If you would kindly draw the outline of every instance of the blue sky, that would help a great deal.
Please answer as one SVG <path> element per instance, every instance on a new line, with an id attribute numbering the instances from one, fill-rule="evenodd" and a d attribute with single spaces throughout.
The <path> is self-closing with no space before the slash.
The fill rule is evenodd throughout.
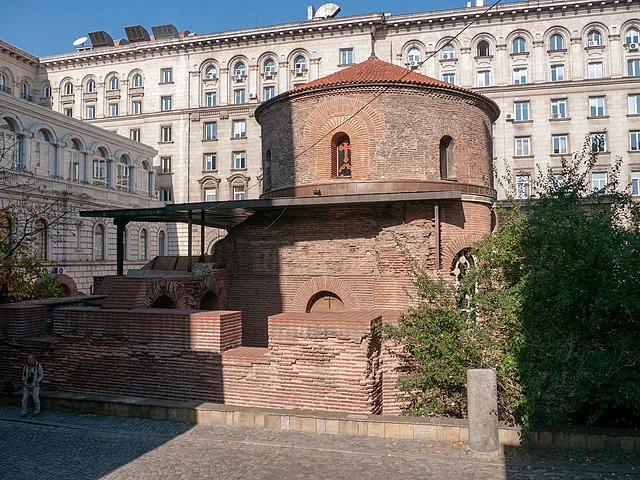
<path id="1" fill-rule="evenodd" d="M 214 0 L 191 2 L 176 0 L 169 2 L 165 0 L 106 0 L 95 2 L 88 2 L 64 0 L 36 0 L 31 2 L 15 0 L 5 0 L 0 11 L 0 38 L 36 56 L 73 52 L 72 42 L 90 31 L 101 30 L 107 31 L 114 39 L 125 37 L 124 26 L 140 24 L 150 32 L 153 25 L 174 24 L 178 30 L 187 30 L 198 33 L 211 33 L 237 29 L 300 21 L 306 19 L 308 5 L 313 4 L 316 8 L 323 4 L 322 0 L 246 0 L 234 1 Z M 344 0 L 335 2 L 341 6 L 340 16 L 380 12 L 399 14 L 464 7 L 467 0 L 418 1 L 414 0 Z"/>

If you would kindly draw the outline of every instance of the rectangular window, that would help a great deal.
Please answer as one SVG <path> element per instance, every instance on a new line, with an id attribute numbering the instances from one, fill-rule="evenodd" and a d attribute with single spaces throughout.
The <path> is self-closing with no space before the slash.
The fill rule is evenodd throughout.
<path id="1" fill-rule="evenodd" d="M 632 195 L 635 196 L 640 196 L 640 171 L 632 171 L 631 174 L 631 179 Z"/>
<path id="2" fill-rule="evenodd" d="M 244 185 L 234 185 L 233 188 L 233 199 L 236 200 L 244 200 L 245 196 L 245 189 Z"/>
<path id="3" fill-rule="evenodd" d="M 172 97 L 170 96 L 165 96 L 161 97 L 161 110 L 164 111 L 170 111 L 172 108 Z"/>
<path id="4" fill-rule="evenodd" d="M 567 99 L 559 99 L 553 100 L 552 98 L 551 103 L 551 117 L 555 119 L 562 119 L 567 118 Z"/>
<path id="5" fill-rule="evenodd" d="M 514 104 L 514 112 L 516 121 L 525 121 L 529 120 L 529 101 L 515 101 Z"/>
<path id="6" fill-rule="evenodd" d="M 94 119 L 95 117 L 95 106 L 93 105 L 87 105 L 85 111 L 86 119 Z"/>
<path id="7" fill-rule="evenodd" d="M 455 85 L 455 73 L 444 73 L 442 76 L 442 81 L 446 83 L 448 83 L 452 85 Z"/>
<path id="8" fill-rule="evenodd" d="M 589 97 L 589 116 L 594 117 L 598 117 L 605 116 L 605 97 L 601 96 L 596 97 Z"/>
<path id="9" fill-rule="evenodd" d="M 102 159 L 94 159 L 93 162 L 93 180 L 106 181 L 106 175 L 107 165 L 106 160 Z"/>
<path id="10" fill-rule="evenodd" d="M 161 69 L 161 83 L 173 83 L 173 72 L 172 68 L 165 68 Z"/>
<path id="11" fill-rule="evenodd" d="M 630 94 L 632 95 L 628 95 L 628 114 L 640 114 L 640 94 Z"/>
<path id="12" fill-rule="evenodd" d="M 631 131 L 630 134 L 630 148 L 629 146 L 630 151 L 640 151 L 640 131 Z"/>
<path id="13" fill-rule="evenodd" d="M 204 140 L 215 140 L 217 137 L 217 123 L 215 122 L 205 122 L 204 125 Z"/>
<path id="14" fill-rule="evenodd" d="M 627 61 L 628 67 L 628 76 L 640 76 L 640 59 L 632 59 L 634 60 L 629 60 Z"/>
<path id="15" fill-rule="evenodd" d="M 521 199 L 525 199 L 531 197 L 531 176 L 528 174 L 518 174 L 516 177 L 516 198 Z"/>
<path id="16" fill-rule="evenodd" d="M 593 153 L 594 152 L 607 152 L 606 133 L 602 132 L 597 132 L 599 133 L 594 133 L 590 134 L 590 140 Z"/>
<path id="17" fill-rule="evenodd" d="M 353 48 L 344 48 L 339 50 L 340 61 L 340 65 L 348 65 L 353 64 L 354 61 L 353 56 Z"/>
<path id="18" fill-rule="evenodd" d="M 78 162 L 74 161 L 73 163 L 72 161 L 71 167 L 72 181 L 76 181 L 76 182 L 80 180 L 80 165 Z"/>
<path id="19" fill-rule="evenodd" d="M 117 103 L 110 103 L 109 106 L 109 116 L 112 117 L 118 116 L 119 108 L 119 104 Z"/>
<path id="20" fill-rule="evenodd" d="M 130 139 L 134 141 L 139 142 L 141 141 L 141 133 L 140 129 L 130 129 Z"/>
<path id="21" fill-rule="evenodd" d="M 205 95 L 205 100 L 206 106 L 210 106 L 209 107 L 218 105 L 217 104 L 217 92 L 214 91 L 210 92 L 206 92 Z"/>
<path id="22" fill-rule="evenodd" d="M 513 70 L 513 84 L 526 84 L 527 82 L 527 68 L 517 68 Z"/>
<path id="23" fill-rule="evenodd" d="M 234 104 L 244 104 L 246 101 L 246 94 L 245 89 L 235 89 L 234 92 Z"/>
<path id="24" fill-rule="evenodd" d="M 491 85 L 491 71 L 487 70 L 483 70 L 485 71 L 478 71 L 477 74 L 477 86 L 480 87 L 487 87 Z"/>
<path id="25" fill-rule="evenodd" d="M 233 123 L 233 137 L 235 138 L 239 138 L 246 137 L 246 121 L 244 120 L 234 120 Z"/>
<path id="26" fill-rule="evenodd" d="M 270 100 L 270 99 L 275 97 L 275 87 L 273 86 L 267 86 L 269 87 L 264 87 L 263 92 L 263 100 L 266 101 Z"/>
<path id="27" fill-rule="evenodd" d="M 170 156 L 162 156 L 164 157 L 160 157 L 161 168 L 161 172 L 164 173 L 171 173 L 172 171 L 172 157 Z"/>
<path id="28" fill-rule="evenodd" d="M 564 67 L 563 63 L 558 65 L 552 65 L 550 68 L 550 79 L 552 82 L 559 81 L 564 81 Z"/>
<path id="29" fill-rule="evenodd" d="M 142 102 L 137 100 L 133 101 L 132 102 L 131 114 L 141 114 L 142 112 Z"/>
<path id="30" fill-rule="evenodd" d="M 515 137 L 515 156 L 528 156 L 531 154 L 530 143 L 530 137 Z"/>
<path id="31" fill-rule="evenodd" d="M 159 200 L 163 201 L 164 202 L 172 202 L 173 200 L 172 189 L 168 188 L 166 189 L 160 189 L 159 192 Z"/>
<path id="32" fill-rule="evenodd" d="M 591 176 L 592 176 L 592 190 L 595 192 L 601 192 L 605 189 L 607 182 L 607 172 L 593 172 Z"/>
<path id="33" fill-rule="evenodd" d="M 602 78 L 603 76 L 603 66 L 602 62 L 589 62 L 588 65 L 588 78 L 591 79 L 595 79 Z"/>
<path id="34" fill-rule="evenodd" d="M 64 110 L 64 114 L 69 117 L 73 117 L 73 109 L 71 108 L 65 108 Z"/>
<path id="35" fill-rule="evenodd" d="M 204 199 L 202 199 L 206 202 L 213 202 L 217 201 L 217 189 L 214 187 L 209 187 L 204 189 L 203 193 Z"/>
<path id="36" fill-rule="evenodd" d="M 160 142 L 172 142 L 172 127 L 170 126 L 161 126 L 161 129 Z"/>
<path id="37" fill-rule="evenodd" d="M 238 170 L 247 168 L 246 167 L 246 153 L 243 151 L 239 151 L 237 152 L 233 152 L 233 169 Z"/>
<path id="38" fill-rule="evenodd" d="M 552 154 L 564 154 L 568 153 L 568 135 L 552 135 Z"/>
<path id="39" fill-rule="evenodd" d="M 217 158 L 215 153 L 205 153 L 204 156 L 204 170 L 207 171 L 215 171 L 217 168 Z"/>

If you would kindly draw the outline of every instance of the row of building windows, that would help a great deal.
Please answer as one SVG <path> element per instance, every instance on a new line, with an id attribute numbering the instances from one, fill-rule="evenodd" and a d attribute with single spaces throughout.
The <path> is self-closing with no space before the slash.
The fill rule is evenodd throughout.
<path id="1" fill-rule="evenodd" d="M 569 134 L 555 134 L 551 136 L 551 153 L 557 155 L 566 154 L 570 153 L 569 138 Z M 533 156 L 531 136 L 517 136 L 514 140 L 514 157 Z M 607 136 L 605 132 L 590 133 L 590 143 L 593 152 L 607 152 Z M 640 152 L 640 131 L 629 131 L 629 152 Z"/>
<path id="2" fill-rule="evenodd" d="M 588 99 L 588 117 L 606 117 L 606 96 L 590 96 Z M 532 117 L 532 113 L 529 100 L 519 100 L 514 102 L 514 110 L 513 119 L 515 122 L 526 121 L 530 121 Z M 551 99 L 550 109 L 551 119 L 568 119 L 568 101 L 565 97 L 561 99 Z M 640 115 L 640 94 L 630 94 L 628 97 L 628 115 Z"/>
<path id="3" fill-rule="evenodd" d="M 529 173 L 518 173 L 516 176 L 516 198 L 521 199 L 531 198 L 532 193 L 532 175 Z M 594 192 L 599 192 L 604 191 L 608 183 L 608 176 L 607 172 L 592 172 L 591 177 L 591 187 Z M 631 171 L 631 179 L 630 188 L 632 196 L 640 196 L 640 171 Z M 560 173 L 554 176 L 557 183 L 561 183 L 565 180 Z"/>

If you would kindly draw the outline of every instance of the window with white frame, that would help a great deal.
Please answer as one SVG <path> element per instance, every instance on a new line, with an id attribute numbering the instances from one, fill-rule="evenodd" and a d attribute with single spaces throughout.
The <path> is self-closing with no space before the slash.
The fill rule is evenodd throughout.
<path id="1" fill-rule="evenodd" d="M 112 117 L 118 116 L 119 110 L 119 104 L 117 103 L 109 103 L 109 116 Z"/>
<path id="2" fill-rule="evenodd" d="M 217 201 L 217 188 L 213 187 L 207 187 L 203 189 L 203 201 L 208 202 L 213 202 Z"/>
<path id="3" fill-rule="evenodd" d="M 478 87 L 486 87 L 491 86 L 491 71 L 487 70 L 477 71 L 477 81 L 476 83 Z"/>
<path id="4" fill-rule="evenodd" d="M 217 157 L 215 153 L 205 153 L 204 156 L 204 162 L 203 169 L 206 171 L 213 171 L 217 170 Z"/>
<path id="5" fill-rule="evenodd" d="M 109 81 L 108 84 L 108 89 L 111 90 L 119 90 L 119 80 L 116 76 L 112 76 Z"/>
<path id="6" fill-rule="evenodd" d="M 172 202 L 173 200 L 172 189 L 170 188 L 164 188 L 159 190 L 159 194 L 158 196 L 160 201 L 167 202 Z"/>
<path id="7" fill-rule="evenodd" d="M 104 158 L 95 158 L 93 161 L 93 179 L 98 182 L 106 184 L 107 178 L 107 160 Z"/>
<path id="8" fill-rule="evenodd" d="M 95 105 L 86 105 L 85 112 L 85 118 L 88 119 L 94 119 L 95 117 Z"/>
<path id="9" fill-rule="evenodd" d="M 603 63 L 601 62 L 589 62 L 588 65 L 588 78 L 591 79 L 595 79 L 602 78 L 603 76 Z"/>
<path id="10" fill-rule="evenodd" d="M 607 152 L 606 132 L 599 132 L 590 134 L 590 140 L 591 148 L 593 152 Z"/>
<path id="11" fill-rule="evenodd" d="M 515 68 L 513 71 L 513 84 L 526 84 L 527 82 L 527 68 Z"/>
<path id="12" fill-rule="evenodd" d="M 520 36 L 515 38 L 512 42 L 512 53 L 518 54 L 525 53 L 526 53 L 527 49 L 526 45 L 526 41 L 522 36 L 521 38 Z"/>
<path id="13" fill-rule="evenodd" d="M 170 111 L 172 108 L 172 97 L 170 96 L 162 96 L 161 99 L 161 110 L 164 111 Z"/>
<path id="14" fill-rule="evenodd" d="M 640 59 L 631 59 L 627 61 L 628 71 L 628 76 L 640 76 Z"/>
<path id="15" fill-rule="evenodd" d="M 592 184 L 592 188 L 593 192 L 600 192 L 604 191 L 607 184 L 607 172 L 593 172 L 591 175 Z"/>
<path id="16" fill-rule="evenodd" d="M 549 50 L 552 51 L 563 50 L 564 48 L 564 39 L 562 35 L 560 34 L 555 34 L 550 37 L 549 46 Z"/>
<path id="17" fill-rule="evenodd" d="M 205 78 L 209 80 L 213 80 L 217 78 L 218 74 L 217 69 L 215 65 L 211 64 L 206 67 L 205 72 Z"/>
<path id="18" fill-rule="evenodd" d="M 233 169 L 236 170 L 246 169 L 246 152 L 242 151 L 235 151 L 237 152 L 233 152 Z"/>
<path id="19" fill-rule="evenodd" d="M 143 85 L 143 79 L 142 75 L 138 73 L 134 75 L 132 80 L 133 88 L 141 88 Z"/>
<path id="20" fill-rule="evenodd" d="M 551 99 L 551 118 L 556 119 L 562 119 L 567 118 L 567 99 Z"/>
<path id="21" fill-rule="evenodd" d="M 21 98 L 26 100 L 31 101 L 32 98 L 30 94 L 30 87 L 28 83 L 27 82 L 23 82 L 21 88 Z"/>
<path id="22" fill-rule="evenodd" d="M 233 137 L 236 138 L 241 138 L 246 137 L 246 121 L 244 120 L 234 120 L 233 123 Z"/>
<path id="23" fill-rule="evenodd" d="M 529 107 L 530 101 L 515 101 L 514 104 L 514 115 L 515 121 L 525 121 L 529 120 Z"/>
<path id="24" fill-rule="evenodd" d="M 306 57 L 302 55 L 297 55 L 294 61 L 294 69 L 295 73 L 300 75 L 307 71 L 306 61 Z"/>
<path id="25" fill-rule="evenodd" d="M 640 131 L 630 131 L 629 136 L 630 139 L 629 148 L 630 151 L 640 151 Z"/>
<path id="26" fill-rule="evenodd" d="M 339 59 L 340 65 L 349 65 L 354 63 L 353 50 L 353 48 L 343 48 L 339 50 Z"/>
<path id="27" fill-rule="evenodd" d="M 170 156 L 163 156 L 161 157 L 160 158 L 160 162 L 161 172 L 164 173 L 171 173 L 172 171 L 172 157 Z"/>
<path id="28" fill-rule="evenodd" d="M 51 98 L 52 96 L 52 89 L 50 85 L 48 84 L 44 86 L 43 93 L 43 98 Z M 2 83 L 0 78 L 0 91 L 4 91 Z M 1 74 L 0 76 L 1 78 Z"/>
<path id="29" fill-rule="evenodd" d="M 204 140 L 216 140 L 217 138 L 217 123 L 215 122 L 205 122 L 204 125 Z"/>
<path id="30" fill-rule="evenodd" d="M 631 181 L 632 195 L 635 196 L 640 196 L 640 171 L 632 171 L 631 174 Z"/>
<path id="31" fill-rule="evenodd" d="M 407 56 L 407 63 L 411 66 L 417 66 L 420 64 L 421 58 L 421 53 L 419 48 L 415 47 L 411 47 L 408 51 Z"/>
<path id="32" fill-rule="evenodd" d="M 173 83 L 173 69 L 171 68 L 165 68 L 161 69 L 161 83 Z"/>
<path id="33" fill-rule="evenodd" d="M 456 57 L 455 47 L 451 44 L 447 44 L 442 48 L 441 53 L 442 59 L 455 59 Z"/>
<path id="34" fill-rule="evenodd" d="M 95 225 L 93 242 L 94 254 L 94 260 L 101 261 L 106 259 L 105 250 L 105 229 L 101 224 Z"/>
<path id="35" fill-rule="evenodd" d="M 267 101 L 275 97 L 275 86 L 267 86 L 263 88 L 263 101 Z"/>
<path id="36" fill-rule="evenodd" d="M 118 189 L 128 191 L 130 184 L 130 166 L 123 161 L 122 162 L 118 162 L 116 166 L 116 185 Z"/>
<path id="37" fill-rule="evenodd" d="M 516 174 L 516 198 L 521 199 L 525 199 L 530 198 L 531 194 L 531 174 Z"/>
<path id="38" fill-rule="evenodd" d="M 515 137 L 515 149 L 514 156 L 531 156 L 531 138 L 528 136 L 525 137 Z"/>
<path id="39" fill-rule="evenodd" d="M 234 92 L 234 104 L 242 104 L 246 103 L 246 93 L 245 89 L 235 89 Z"/>
<path id="40" fill-rule="evenodd" d="M 449 84 L 454 85 L 456 84 L 455 79 L 456 76 L 455 73 L 443 73 L 442 76 L 442 81 Z"/>
<path id="41" fill-rule="evenodd" d="M 139 142 L 141 141 L 141 132 L 139 128 L 135 129 L 130 129 L 130 139 L 134 141 Z"/>
<path id="42" fill-rule="evenodd" d="M 605 96 L 598 96 L 596 97 L 589 97 L 589 117 L 600 117 L 605 116 Z"/>
<path id="43" fill-rule="evenodd" d="M 73 108 L 69 107 L 65 107 L 67 108 L 64 108 L 64 114 L 69 117 L 73 117 Z"/>
<path id="44" fill-rule="evenodd" d="M 602 36 L 600 32 L 596 30 L 592 30 L 588 33 L 587 38 L 587 46 L 591 47 L 596 46 L 601 46 L 602 44 Z"/>
<path id="45" fill-rule="evenodd" d="M 245 188 L 244 184 L 240 185 L 233 185 L 233 199 L 236 200 L 244 200 L 245 196 Z"/>
<path id="46" fill-rule="evenodd" d="M 632 94 L 628 95 L 628 114 L 635 115 L 640 114 L 640 94 Z"/>
<path id="47" fill-rule="evenodd" d="M 490 56 L 490 47 L 489 42 L 485 40 L 482 40 L 477 44 L 476 53 L 478 57 L 486 57 Z"/>
<path id="48" fill-rule="evenodd" d="M 64 95 L 73 95 L 73 84 L 69 81 L 64 84 L 64 88 L 63 89 Z"/>
<path id="49" fill-rule="evenodd" d="M 0 91 L 7 93 L 10 93 L 11 89 L 10 86 L 10 82 L 8 78 L 4 73 L 0 73 Z M 49 84 L 47 86 L 50 88 Z M 66 85 L 65 83 L 65 87 L 66 89 Z M 44 96 L 47 97 L 47 95 Z M 47 88 L 46 86 L 45 89 Z"/>
<path id="50" fill-rule="evenodd" d="M 142 112 L 142 101 L 138 100 L 133 100 L 131 104 L 131 113 L 134 114 L 141 114 Z"/>
<path id="51" fill-rule="evenodd" d="M 277 70 L 276 62 L 271 58 L 270 58 L 265 61 L 264 66 L 264 72 L 265 76 L 270 77 L 271 77 L 276 74 Z"/>
<path id="52" fill-rule="evenodd" d="M 552 154 L 568 154 L 568 135 L 552 135 Z"/>
<path id="53" fill-rule="evenodd" d="M 238 81 L 239 80 L 244 79 L 246 76 L 247 69 L 245 63 L 243 62 L 239 62 L 235 64 L 234 71 L 234 75 Z"/>
<path id="54" fill-rule="evenodd" d="M 632 44 L 638 45 L 640 42 L 640 31 L 638 28 L 632 27 L 628 29 L 627 30 L 625 36 L 625 44 L 628 46 Z"/>
<path id="55" fill-rule="evenodd" d="M 550 68 L 550 81 L 554 82 L 559 81 L 564 81 L 565 78 L 564 73 L 564 65 L 562 64 L 557 64 L 555 65 L 551 65 Z"/>
<path id="56" fill-rule="evenodd" d="M 163 143 L 172 142 L 172 127 L 170 126 L 161 126 L 160 131 L 160 142 L 165 142 Z"/>
<path id="57" fill-rule="evenodd" d="M 208 91 L 210 92 L 205 92 L 205 103 L 207 107 L 216 106 L 217 104 L 217 92 L 215 91 Z"/>
<path id="58" fill-rule="evenodd" d="M 91 79 L 87 81 L 86 88 L 86 93 L 95 93 L 96 91 L 96 84 L 95 80 Z"/>

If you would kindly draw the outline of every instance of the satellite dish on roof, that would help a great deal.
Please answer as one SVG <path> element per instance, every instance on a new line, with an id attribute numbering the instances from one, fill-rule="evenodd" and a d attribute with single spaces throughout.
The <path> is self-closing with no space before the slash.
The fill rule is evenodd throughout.
<path id="1" fill-rule="evenodd" d="M 326 3 L 319 7 L 314 16 L 314 19 L 321 19 L 332 18 L 336 16 L 340 12 L 341 8 L 337 4 L 333 3 Z"/>
<path id="2" fill-rule="evenodd" d="M 88 39 L 88 37 L 87 36 L 83 36 L 78 38 L 73 42 L 73 46 L 83 46 L 84 44 Z"/>

